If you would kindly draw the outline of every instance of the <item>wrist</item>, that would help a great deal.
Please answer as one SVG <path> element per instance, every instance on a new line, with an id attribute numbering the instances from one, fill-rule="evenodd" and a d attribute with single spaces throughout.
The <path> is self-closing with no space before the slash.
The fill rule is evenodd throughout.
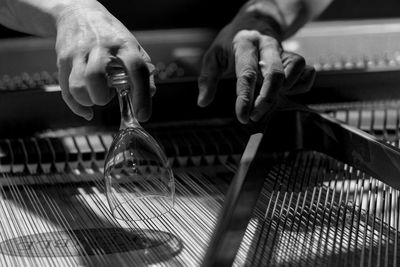
<path id="1" fill-rule="evenodd" d="M 99 11 L 104 12 L 104 11 L 108 12 L 100 3 L 95 0 L 91 0 L 81 1 L 77 0 L 79 1 L 70 1 L 67 3 L 54 6 L 51 10 L 52 17 L 54 18 L 55 23 L 56 27 L 58 27 L 60 23 L 73 14 L 78 12 L 83 14 L 86 12 L 91 11 Z"/>
<path id="2" fill-rule="evenodd" d="M 280 41 L 283 39 L 284 33 L 285 25 L 283 21 L 280 17 L 279 12 L 276 6 L 269 2 L 253 2 L 251 1 L 243 6 L 239 12 L 235 17 L 232 22 L 236 30 L 256 30 L 263 34 L 266 34 Z"/>
<path id="3" fill-rule="evenodd" d="M 71 10 L 86 7 L 96 8 L 103 7 L 95 0 L 53 0 L 49 1 L 37 0 L 7 0 L 1 10 L 2 14 L 0 21 L 3 24 L 13 29 L 31 34 L 42 36 L 55 36 L 57 28 L 57 23 L 62 16 L 67 13 L 72 12 Z"/>

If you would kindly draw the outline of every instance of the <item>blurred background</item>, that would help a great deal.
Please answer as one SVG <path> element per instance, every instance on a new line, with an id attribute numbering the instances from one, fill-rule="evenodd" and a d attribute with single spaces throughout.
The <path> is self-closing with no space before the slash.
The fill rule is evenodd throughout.
<path id="1" fill-rule="evenodd" d="M 194 1 L 180 0 L 173 0 L 163 1 L 157 0 L 135 1 L 136 0 L 125 1 L 99 0 L 102 4 L 131 30 L 144 30 L 159 29 L 182 28 L 214 28 L 219 29 L 229 22 L 246 0 L 217 1 L 213 0 L 198 0 Z M 396 0 L 387 0 L 383 1 L 377 0 L 335 0 L 333 4 L 317 19 L 321 21 L 334 20 L 368 19 L 379 18 L 392 18 L 400 16 L 400 1 Z M 0 26 L 0 37 L 5 38 L 10 37 L 23 36 L 24 34 L 10 30 L 4 27 Z"/>

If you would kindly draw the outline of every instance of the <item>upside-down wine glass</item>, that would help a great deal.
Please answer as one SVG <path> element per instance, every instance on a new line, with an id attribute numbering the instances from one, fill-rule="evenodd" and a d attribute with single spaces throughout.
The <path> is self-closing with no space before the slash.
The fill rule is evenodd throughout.
<path id="1" fill-rule="evenodd" d="M 166 156 L 154 138 L 144 130 L 138 122 L 135 116 L 130 97 L 131 93 L 131 87 L 128 76 L 124 68 L 118 64 L 110 64 L 107 69 L 109 86 L 115 88 L 117 92 L 120 106 L 121 120 L 119 132 L 116 135 L 110 147 L 105 161 L 104 174 L 108 202 L 114 218 L 126 221 L 150 219 L 161 215 L 167 212 L 173 208 L 175 195 L 175 183 L 173 174 Z"/>

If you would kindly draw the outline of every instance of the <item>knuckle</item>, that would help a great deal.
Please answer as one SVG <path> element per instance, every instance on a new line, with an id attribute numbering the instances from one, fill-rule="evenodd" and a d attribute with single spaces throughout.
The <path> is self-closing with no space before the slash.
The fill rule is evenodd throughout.
<path id="1" fill-rule="evenodd" d="M 240 93 L 244 95 L 244 94 L 248 95 L 249 94 L 251 89 L 254 87 L 256 80 L 256 76 L 251 72 L 248 73 L 250 74 L 246 74 L 242 76 L 240 76 L 237 80 L 237 87 Z"/>
<path id="2" fill-rule="evenodd" d="M 278 40 L 277 40 L 273 37 L 267 35 L 263 35 L 260 37 L 263 44 L 263 47 L 276 49 L 280 49 L 280 44 Z"/>
<path id="3" fill-rule="evenodd" d="M 251 102 L 250 91 L 248 90 L 240 90 L 237 96 L 237 99 L 241 101 L 242 105 L 247 106 L 251 104 Z"/>
<path id="4" fill-rule="evenodd" d="M 147 67 L 150 74 L 153 75 L 155 73 L 156 69 L 155 65 L 150 62 L 146 62 Z"/>
<path id="5" fill-rule="evenodd" d="M 210 64 L 212 64 L 217 65 L 212 67 L 217 67 L 223 69 L 223 70 L 227 69 L 227 68 L 229 64 L 229 59 L 228 52 L 224 47 L 222 44 L 217 43 L 212 46 L 206 53 L 203 58 L 203 66 L 210 66 Z"/>
<path id="6" fill-rule="evenodd" d="M 257 71 L 253 69 L 248 67 L 249 68 L 245 68 L 245 70 L 241 73 L 240 78 L 242 80 L 246 81 L 247 83 L 251 83 L 255 81 L 257 77 Z"/>
<path id="7" fill-rule="evenodd" d="M 208 81 L 208 74 L 203 71 L 203 72 L 198 78 L 198 84 L 206 84 Z"/>
<path id="8" fill-rule="evenodd" d="M 233 41 L 234 43 L 239 42 L 245 40 L 249 40 L 253 41 L 259 39 L 261 35 L 259 31 L 255 30 L 239 30 L 234 37 Z"/>

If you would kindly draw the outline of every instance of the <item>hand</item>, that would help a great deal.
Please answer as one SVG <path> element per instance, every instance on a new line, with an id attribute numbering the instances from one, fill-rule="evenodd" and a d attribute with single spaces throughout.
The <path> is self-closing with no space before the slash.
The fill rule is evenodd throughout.
<path id="1" fill-rule="evenodd" d="M 274 22 L 265 17 L 255 16 L 251 14 L 240 14 L 220 32 L 204 56 L 200 76 L 198 80 L 199 90 L 198 105 L 205 107 L 213 101 L 218 83 L 222 76 L 231 76 L 234 72 L 237 78 L 236 91 L 237 95 L 236 104 L 236 114 L 239 121 L 245 124 L 250 120 L 258 121 L 274 106 L 276 98 L 279 93 L 292 94 L 302 93 L 310 89 L 315 77 L 315 71 L 312 67 L 306 66 L 304 58 L 296 54 L 283 51 L 279 41 L 279 31 Z M 257 89 L 257 83 L 261 83 L 261 88 Z M 257 90 L 259 95 L 255 97 Z"/>
<path id="2" fill-rule="evenodd" d="M 106 105 L 116 93 L 107 86 L 106 67 L 112 57 L 117 57 L 125 67 L 131 80 L 132 87 L 132 101 L 135 112 L 140 121 L 146 121 L 151 116 L 151 98 L 155 91 L 154 78 L 152 74 L 154 68 L 149 57 L 132 34 L 100 4 L 88 7 L 74 7 L 61 13 L 57 23 L 57 38 L 56 43 L 57 61 L 59 72 L 59 79 L 63 99 L 73 112 L 89 120 L 93 117 L 92 105 Z"/>

